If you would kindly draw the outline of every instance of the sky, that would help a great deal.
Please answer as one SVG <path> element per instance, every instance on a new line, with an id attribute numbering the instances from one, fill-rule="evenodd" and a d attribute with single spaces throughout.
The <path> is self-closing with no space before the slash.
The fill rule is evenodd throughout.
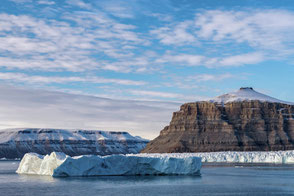
<path id="1" fill-rule="evenodd" d="M 110 130 L 122 130 L 151 139 L 157 136 L 160 130 L 170 121 L 173 111 L 177 111 L 182 103 L 203 100 L 248 86 L 252 87 L 258 91 L 285 101 L 294 101 L 294 93 L 292 85 L 294 81 L 294 2 L 290 0 L 246 0 L 242 1 L 230 0 L 127 0 L 8 0 L 1 0 L 0 7 L 0 128 L 20 127 L 84 128 Z"/>

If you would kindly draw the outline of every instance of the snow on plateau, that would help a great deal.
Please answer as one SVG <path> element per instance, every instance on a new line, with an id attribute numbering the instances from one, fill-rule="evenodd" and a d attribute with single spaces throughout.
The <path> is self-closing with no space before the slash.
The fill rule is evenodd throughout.
<path id="1" fill-rule="evenodd" d="M 257 100 L 263 102 L 279 103 L 290 104 L 292 105 L 293 103 L 283 101 L 269 96 L 258 92 L 249 87 L 244 87 L 246 88 L 240 88 L 238 91 L 225 94 L 214 98 L 208 101 L 211 101 L 209 102 L 222 103 L 237 102 L 246 101 L 250 101 Z"/>
<path id="2" fill-rule="evenodd" d="M 73 130 L 67 129 L 49 129 L 27 128 L 17 128 L 13 129 L 8 129 L 0 130 L 0 158 L 4 157 L 9 159 L 22 158 L 25 153 L 32 152 L 45 155 L 54 151 L 63 152 L 71 156 L 75 156 L 89 154 L 103 155 L 116 154 L 120 154 L 139 153 L 146 145 L 150 141 L 139 137 L 130 135 L 128 132 L 119 132 L 95 130 L 81 130 L 77 129 Z"/>
<path id="3" fill-rule="evenodd" d="M 111 155 L 107 156 L 87 155 L 72 157 L 68 156 L 63 153 L 52 152 L 50 155 L 43 156 L 35 153 L 26 153 L 22 160 L 16 172 L 20 174 L 26 174 L 49 175 L 55 177 L 78 176 L 90 176 L 113 175 L 200 175 L 201 163 L 201 158 L 185 154 L 184 157 L 172 154 L 158 155 L 151 155 L 147 154 L 138 156 L 133 154 L 125 155 Z"/>

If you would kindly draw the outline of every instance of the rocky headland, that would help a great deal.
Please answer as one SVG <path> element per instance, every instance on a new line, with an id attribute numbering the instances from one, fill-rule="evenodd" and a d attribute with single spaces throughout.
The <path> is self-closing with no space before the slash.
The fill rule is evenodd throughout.
<path id="1" fill-rule="evenodd" d="M 184 152 L 205 152 L 228 151 L 265 151 L 294 150 L 294 105 L 268 96 L 257 92 L 249 87 L 242 88 L 236 92 L 226 94 L 211 100 L 183 104 L 178 112 L 174 112 L 170 124 L 161 131 L 159 136 L 150 142 L 142 152 L 145 153 L 161 153 Z"/>

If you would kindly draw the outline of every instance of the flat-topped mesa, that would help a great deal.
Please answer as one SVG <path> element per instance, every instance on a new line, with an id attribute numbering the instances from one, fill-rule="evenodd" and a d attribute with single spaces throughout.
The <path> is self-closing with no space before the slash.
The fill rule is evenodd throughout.
<path id="1" fill-rule="evenodd" d="M 135 137 L 126 132 L 119 132 L 95 130 L 84 130 L 50 129 L 28 128 L 17 128 L 11 129 L 0 130 L 0 158 L 22 158 L 25 153 L 32 152 L 40 154 L 48 154 L 54 151 L 63 152 L 71 156 L 83 155 L 88 154 L 102 155 L 117 154 L 138 153 L 145 147 L 148 142 L 149 141 L 139 137 Z"/>
<path id="2" fill-rule="evenodd" d="M 236 92 L 225 94 L 208 101 L 205 101 L 183 104 L 179 111 L 173 113 L 173 116 L 169 126 L 167 126 L 161 131 L 159 136 L 149 143 L 142 152 L 149 153 L 192 152 L 240 151 L 263 151 L 286 150 L 294 150 L 294 105 L 268 96 L 255 91 L 250 88 L 242 88 Z"/>

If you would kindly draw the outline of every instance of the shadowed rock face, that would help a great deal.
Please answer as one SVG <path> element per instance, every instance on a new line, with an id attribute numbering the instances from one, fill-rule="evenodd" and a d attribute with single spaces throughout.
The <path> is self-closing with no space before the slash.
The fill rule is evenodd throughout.
<path id="1" fill-rule="evenodd" d="M 205 102 L 187 103 L 181 106 L 180 111 L 174 113 L 170 125 L 165 127 L 160 133 L 159 137 L 150 142 L 142 152 L 147 153 L 160 153 L 183 152 L 202 152 L 225 151 L 263 151 L 286 150 L 294 149 L 294 105 L 290 105 L 283 103 L 262 102 L 257 100 L 249 100 L 247 101 L 231 102 L 227 103 Z"/>

